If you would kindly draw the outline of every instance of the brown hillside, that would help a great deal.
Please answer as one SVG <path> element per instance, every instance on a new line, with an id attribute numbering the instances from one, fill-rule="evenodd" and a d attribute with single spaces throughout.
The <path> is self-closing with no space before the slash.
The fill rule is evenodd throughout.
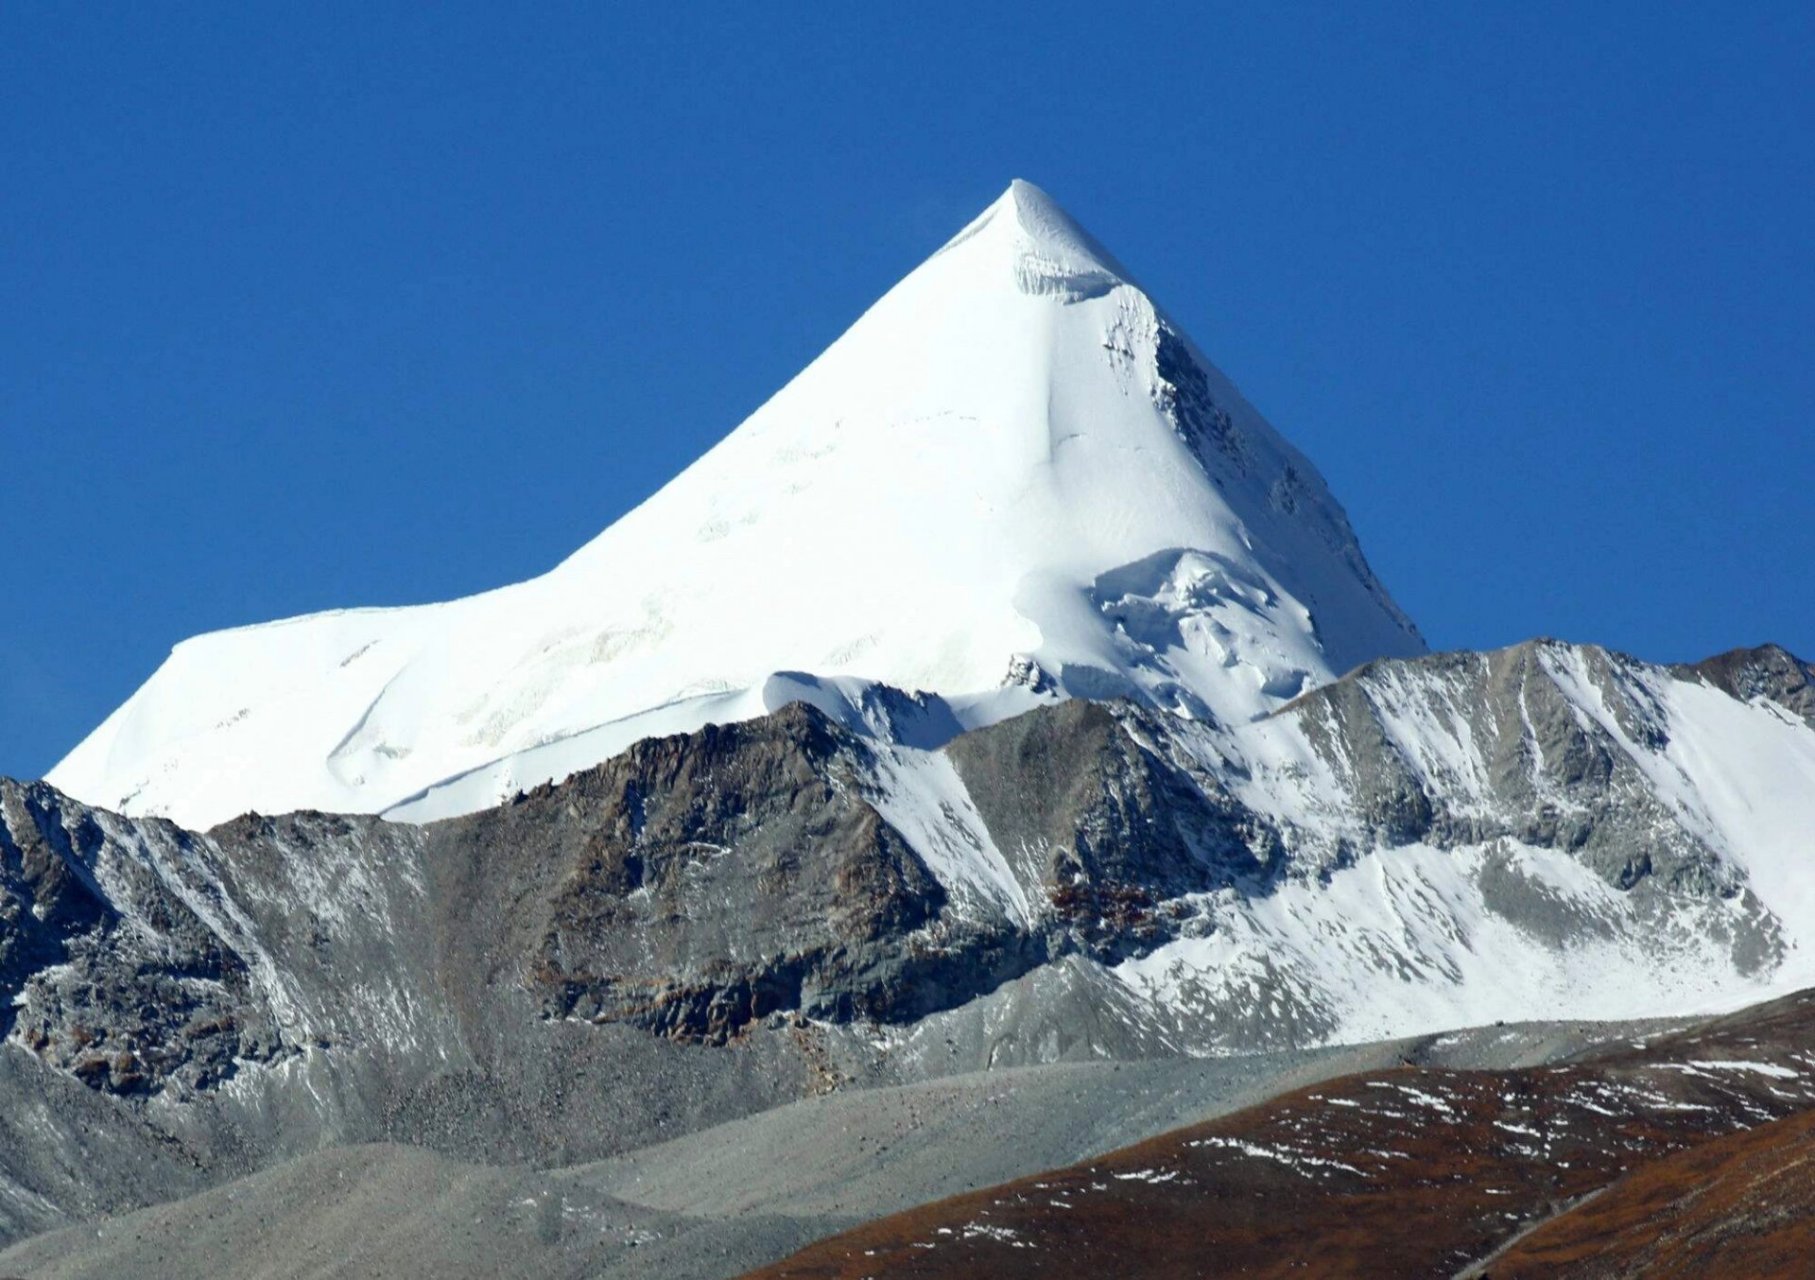
<path id="1" fill-rule="evenodd" d="M 1808 1112 L 1685 1150 L 1634 1171 L 1599 1195 L 1518 1240 L 1487 1269 L 1493 1280 L 1534 1280 L 1538 1278 L 1684 1280 L 1727 1275 L 1755 1280 L 1801 1280 L 1815 1272 L 1815 1112 Z"/>
<path id="2" fill-rule="evenodd" d="M 1280 1097 L 1251 1110 L 1163 1136 L 1092 1162 L 922 1207 L 820 1242 L 755 1275 L 764 1277 L 1279 1276 L 1454 1276 L 1542 1222 L 1567 1223 L 1567 1210 L 1640 1166 L 1815 1106 L 1815 994 L 1807 993 L 1731 1018 L 1569 1066 L 1505 1072 L 1405 1069 L 1354 1076 Z M 1543 1274 L 1552 1263 L 1535 1259 L 1526 1274 Z"/>

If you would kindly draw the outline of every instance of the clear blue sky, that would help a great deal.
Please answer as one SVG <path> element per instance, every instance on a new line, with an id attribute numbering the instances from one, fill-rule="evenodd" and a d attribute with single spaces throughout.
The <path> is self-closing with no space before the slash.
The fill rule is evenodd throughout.
<path id="1" fill-rule="evenodd" d="M 1815 655 L 1815 357 L 1815 5 L 1779 5 L 1244 6 L 1208 16 L 1187 5 L 689 6 L 543 5 L 8 5 L 0 13 L 0 535 L 7 589 L 0 619 L 0 773 L 41 774 L 191 633 L 327 607 L 437 600 L 536 574 L 610 522 L 731 428 L 1016 175 L 1041 183 L 1117 254 L 1332 482 L 1380 573 L 1437 647 L 1491 646 L 1549 633 L 1673 661 L 1770 638 Z"/>

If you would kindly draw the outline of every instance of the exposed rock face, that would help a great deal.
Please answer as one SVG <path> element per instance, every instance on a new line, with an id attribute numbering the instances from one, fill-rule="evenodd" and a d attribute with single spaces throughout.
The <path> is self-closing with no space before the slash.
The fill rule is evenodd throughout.
<path id="1" fill-rule="evenodd" d="M 0 828 L 0 918 L 9 926 L 0 941 L 0 1025 L 43 1060 L 101 1091 L 137 1095 L 171 1088 L 187 1093 L 221 1084 L 244 1064 L 269 1063 L 297 1048 L 285 1039 L 269 992 L 261 991 L 251 968 L 258 960 L 235 945 L 234 929 L 181 873 L 201 859 L 198 839 L 166 824 L 147 824 L 127 843 L 110 842 L 103 815 L 81 810 L 67 823 L 58 795 L 43 785 L 25 788 L 0 782 L 6 821 Z"/>
<path id="2" fill-rule="evenodd" d="M 1538 642 L 1491 654 L 1453 654 L 1372 665 L 1300 699 L 1248 736 L 1126 705 L 1067 702 L 956 738 L 943 752 L 968 807 L 943 806 L 933 820 L 1025 905 L 1015 911 L 979 898 L 948 863 L 942 873 L 884 813 L 903 785 L 885 744 L 859 737 L 802 703 L 760 720 L 640 743 L 614 760 L 480 814 L 420 828 L 363 818 L 246 816 L 201 837 L 159 821 L 131 822 L 65 801 L 47 787 L 6 785 L 0 845 L 0 985 L 8 1034 L 42 1060 L 110 1093 L 193 1093 L 315 1046 L 407 1053 L 459 1041 L 457 1023 L 479 1017 L 480 991 L 514 991 L 544 1020 L 628 1025 L 672 1039 L 719 1045 L 774 1016 L 904 1025 L 961 1004 L 1068 953 L 1111 965 L 1219 927 L 1213 903 L 1252 903 L 1398 846 L 1484 851 L 1472 876 L 1486 906 L 1556 947 L 1618 930 L 1604 903 L 1577 901 L 1531 875 L 1520 851 L 1558 852 L 1591 871 L 1642 917 L 1679 903 L 1737 901 L 1745 910 L 1720 924 L 1743 971 L 1781 959 L 1776 924 L 1751 896 L 1741 869 L 1660 792 L 1643 756 L 1670 742 L 1658 671 L 1605 652 Z M 1795 711 L 1808 696 L 1807 667 L 1777 650 L 1757 650 L 1677 673 Z M 1283 767 L 1260 750 L 1269 735 L 1292 735 L 1321 773 L 1304 804 L 1288 803 L 1306 765 Z M 340 1000 L 351 980 L 367 998 Z"/>
<path id="3" fill-rule="evenodd" d="M 1158 744 L 1162 719 L 1128 704 L 1117 708 L 1077 700 L 962 736 L 946 750 L 995 843 L 1042 908 L 1051 953 L 1079 950 L 1095 959 L 1112 962 L 1176 937 L 1179 916 L 1162 905 L 1187 895 L 1226 889 L 1263 893 L 1269 876 L 1278 871 L 1278 840 L 1271 826 L 1244 809 L 1205 768 L 1189 758 L 1168 759 Z"/>
<path id="4" fill-rule="evenodd" d="M 1815 746 L 1806 722 L 1771 695 L 1799 699 L 1798 665 L 1773 657 L 1729 665 L 1756 695 L 1742 702 L 1695 670 L 1658 668 L 1592 647 L 1537 641 L 1496 652 L 1448 654 L 1369 664 L 1252 725 L 1219 730 L 1155 716 L 1145 728 L 1170 754 L 1197 758 L 1249 812 L 1244 829 L 1256 854 L 1269 827 L 1282 849 L 1269 893 L 1208 896 L 1174 943 L 1119 970 L 1151 1002 L 1195 1011 L 1197 1043 L 1229 1050 L 1283 1033 L 1291 1039 L 1370 1038 L 1405 1024 L 1414 992 L 1449 991 L 1457 1021 L 1543 1016 L 1535 1000 L 1563 998 L 1579 1016 L 1603 1016 L 1619 992 L 1691 987 L 1715 973 L 1743 982 L 1780 974 L 1807 949 L 1798 871 L 1815 816 Z M 1509 1007 L 1514 991 L 1530 992 L 1534 1005 Z"/>
<path id="5" fill-rule="evenodd" d="M 1110 963 L 1175 937 L 1178 916 L 1161 905 L 1186 894 L 1237 885 L 1260 889 L 1266 870 L 1246 843 L 1245 811 L 1207 775 L 1165 760 L 1138 743 L 1115 711 L 1081 701 L 965 735 L 949 755 L 982 814 L 978 838 L 1013 850 L 1008 869 L 1033 910 L 1018 920 L 959 904 L 908 841 L 870 801 L 888 786 L 873 745 L 800 703 L 759 721 L 644 742 L 611 762 L 488 813 L 435 827 L 435 848 L 515 851 L 510 859 L 461 858 L 502 877 L 476 889 L 482 897 L 516 902 L 511 947 L 546 1017 L 626 1023 L 667 1036 L 719 1045 L 776 1012 L 825 1021 L 906 1024 L 982 995 L 1048 961 L 1074 951 Z"/>
<path id="6" fill-rule="evenodd" d="M 938 916 L 945 893 L 911 846 L 859 797 L 864 748 L 802 703 L 762 720 L 706 729 L 686 737 L 644 741 L 605 765 L 438 833 L 458 845 L 518 851 L 508 892 L 526 893 L 513 925 L 525 964 L 524 980 L 549 1017 L 626 1022 L 663 1034 L 722 1043 L 749 1023 L 783 1010 L 818 1018 L 904 1021 L 927 1011 L 926 994 L 900 941 Z"/>
<path id="7" fill-rule="evenodd" d="M 80 1176 L 48 1157 L 102 1131 L 118 1136 L 146 1187 L 177 1190 L 330 1141 L 405 1141 L 494 1158 L 573 1163 L 828 1088 L 1065 1057 L 1225 1051 L 1371 1038 L 1504 1016 L 1636 1016 L 1792 981 L 1812 923 L 1786 912 L 1803 793 L 1720 764 L 1724 751 L 1776 744 L 1757 760 L 1794 771 L 1815 760 L 1807 666 L 1773 649 L 1668 671 L 1593 649 L 1539 642 L 1495 653 L 1443 655 L 1367 666 L 1250 725 L 1185 720 L 1131 703 L 1062 702 L 922 750 L 895 730 L 949 709 L 900 694 L 844 725 L 803 703 L 756 720 L 641 743 L 612 760 L 487 811 L 425 826 L 310 813 L 242 817 L 202 834 L 86 808 L 43 785 L 0 783 L 0 1066 L 21 1120 L 0 1146 L 0 1233 L 154 1192 Z M 1734 824 L 1769 805 L 1788 805 L 1769 828 Z"/>
<path id="8" fill-rule="evenodd" d="M 1489 653 L 1452 653 L 1373 665 L 1308 695 L 1289 710 L 1348 787 L 1369 843 L 1391 847 L 1421 841 L 1444 849 L 1508 838 L 1532 847 L 1567 851 L 1622 891 L 1654 876 L 1668 888 L 1700 893 L 1737 892 L 1734 872 L 1671 809 L 1628 746 L 1657 750 L 1668 742 L 1668 719 L 1643 677 L 1646 666 L 1607 651 L 1539 641 Z M 1562 684 L 1546 657 L 1580 658 L 1579 672 L 1612 721 L 1605 724 L 1583 714 L 1580 687 Z"/>
<path id="9" fill-rule="evenodd" d="M 1697 663 L 1673 669 L 1680 675 L 1699 678 L 1741 701 L 1765 699 L 1798 715 L 1815 726 L 1815 667 L 1776 645 L 1765 645 L 1756 648 L 1732 650 Z"/>

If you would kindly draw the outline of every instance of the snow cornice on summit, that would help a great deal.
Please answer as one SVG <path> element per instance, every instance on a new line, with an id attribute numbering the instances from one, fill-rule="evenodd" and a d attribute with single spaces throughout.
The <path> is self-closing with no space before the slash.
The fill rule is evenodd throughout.
<path id="1" fill-rule="evenodd" d="M 462 812 L 607 758 L 639 737 L 762 714 L 795 697 L 886 737 L 910 732 L 876 710 L 878 685 L 935 694 L 940 709 L 909 736 L 982 724 L 1055 697 L 1131 697 L 1187 717 L 1241 724 L 1368 658 L 1422 652 L 1422 641 L 1369 569 L 1342 511 L 1309 462 L 1282 440 L 1090 235 L 1038 188 L 1020 181 L 894 288 L 764 406 L 668 485 L 542 578 L 443 605 L 343 612 L 203 637 L 180 646 L 154 677 L 50 775 L 56 785 L 89 802 L 205 826 L 246 810 L 326 809 L 426 818 Z"/>

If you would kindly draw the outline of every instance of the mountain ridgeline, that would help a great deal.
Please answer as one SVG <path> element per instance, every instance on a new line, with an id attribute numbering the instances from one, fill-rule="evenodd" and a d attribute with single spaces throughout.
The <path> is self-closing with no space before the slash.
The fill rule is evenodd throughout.
<path id="1" fill-rule="evenodd" d="M 42 782 L 0 784 L 0 1243 L 166 1200 L 184 1205 L 138 1225 L 164 1241 L 230 1222 L 229 1254 L 268 1229 L 232 1203 L 248 1185 L 291 1197 L 295 1273 L 315 1274 L 325 1204 L 389 1232 L 320 1265 L 471 1273 L 529 1265 L 477 1223 L 521 1219 L 550 1275 L 729 1274 L 886 1211 L 1084 1158 L 1329 1071 L 1387 1065 L 1415 1038 L 1504 1022 L 1550 1026 L 1481 1042 L 1492 1066 L 1550 1060 L 1607 1023 L 1725 1009 L 1815 986 L 1815 667 L 1771 645 L 1674 668 L 1549 639 L 1491 652 L 1433 653 L 1378 579 L 1329 488 L 1105 250 L 1041 191 L 1018 181 L 706 456 L 544 576 L 448 604 L 324 613 L 191 639 Z M 723 1134 L 768 1179 L 807 1190 L 715 1200 L 694 1146 Z M 907 1116 L 892 1143 L 934 1112 L 1001 1141 L 888 1159 L 877 1114 Z M 80 1256 L 181 1275 L 183 1251 L 113 1241 Z M 856 1147 L 804 1153 L 794 1127 L 834 1117 Z M 395 1214 L 424 1187 L 456 1219 Z"/>
<path id="2" fill-rule="evenodd" d="M 1035 187 L 1017 182 L 968 227 L 893 288 L 807 368 L 691 467 L 544 576 L 461 600 L 412 608 L 338 611 L 198 637 L 179 645 L 153 677 L 49 774 L 49 782 L 91 804 L 205 828 L 245 810 L 367 812 L 419 821 L 457 815 L 602 761 L 639 740 L 773 712 L 796 694 L 779 676 L 803 672 L 824 689 L 920 689 L 945 699 L 952 729 L 981 727 L 1063 696 L 1126 697 L 1195 717 L 1246 721 L 1370 658 L 1421 653 L 1424 641 L 1370 569 L 1343 511 L 1310 462 L 1271 428 L 1099 244 Z"/>
<path id="3" fill-rule="evenodd" d="M 642 742 L 609 761 L 476 814 L 421 826 L 348 815 L 243 816 L 203 834 L 88 808 L 41 784 L 0 787 L 0 990 L 10 1139 L 0 1146 L 0 1209 L 10 1235 L 45 1227 L 86 1206 L 117 1207 L 150 1184 L 176 1192 L 331 1141 L 407 1141 L 470 1157 L 573 1162 L 832 1088 L 1047 1061 L 1290 1048 L 1546 1014 L 1568 990 L 1596 1017 L 1648 1015 L 1810 983 L 1810 943 L 1765 849 L 1719 824 L 1744 763 L 1697 775 L 1680 764 L 1732 755 L 1710 732 L 1745 725 L 1815 759 L 1808 666 L 1769 648 L 1667 670 L 1588 648 L 1540 642 L 1490 654 L 1450 654 L 1372 664 L 1236 731 L 1183 720 L 1133 702 L 1065 701 L 916 750 L 797 702 L 760 719 Z M 100 1134 L 165 1172 L 111 1188 L 50 1153 Z M 1799 835 L 1814 788 L 1778 797 L 1784 826 Z M 1541 986 L 1503 981 L 1511 964 L 1545 976 Z"/>

